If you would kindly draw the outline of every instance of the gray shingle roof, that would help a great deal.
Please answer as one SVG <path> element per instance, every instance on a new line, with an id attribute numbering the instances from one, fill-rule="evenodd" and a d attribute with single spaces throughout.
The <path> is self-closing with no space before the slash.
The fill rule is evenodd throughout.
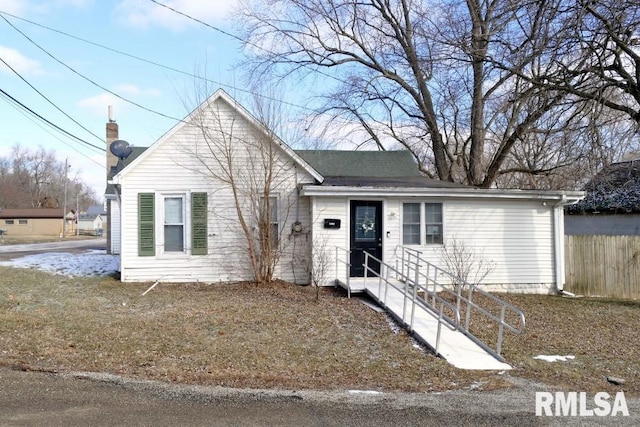
<path id="1" fill-rule="evenodd" d="M 626 162 L 614 163 L 604 168 L 587 183 L 584 189 L 587 194 L 583 200 L 567 208 L 567 212 L 571 214 L 592 213 L 631 213 L 640 212 L 640 159 Z"/>
<path id="2" fill-rule="evenodd" d="M 95 205 L 87 208 L 86 214 L 91 216 L 104 215 L 107 213 L 102 205 Z"/>
<path id="3" fill-rule="evenodd" d="M 351 151 L 329 150 L 296 150 L 295 152 L 324 177 L 360 177 L 385 178 L 416 177 L 421 175 L 416 162 L 412 155 L 407 151 Z"/>

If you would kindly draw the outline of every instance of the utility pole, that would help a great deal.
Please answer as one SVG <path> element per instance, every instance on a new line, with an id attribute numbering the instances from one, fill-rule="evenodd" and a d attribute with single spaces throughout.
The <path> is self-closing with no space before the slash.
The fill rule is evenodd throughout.
<path id="1" fill-rule="evenodd" d="M 79 236 L 79 193 L 77 193 L 76 196 L 76 232 L 76 236 Z"/>
<path id="2" fill-rule="evenodd" d="M 63 215 L 63 225 L 62 234 L 61 238 L 64 239 L 66 236 L 66 222 L 67 200 L 67 173 L 69 165 L 68 164 L 68 158 L 65 159 L 64 178 L 64 192 Z"/>

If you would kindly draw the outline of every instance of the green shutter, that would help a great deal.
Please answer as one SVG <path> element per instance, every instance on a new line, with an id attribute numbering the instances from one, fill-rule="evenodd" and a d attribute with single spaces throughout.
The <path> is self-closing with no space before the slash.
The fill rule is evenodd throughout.
<path id="1" fill-rule="evenodd" d="M 155 197 L 154 193 L 138 193 L 138 256 L 155 256 L 155 235 L 154 218 L 155 214 L 154 201 Z"/>
<path id="2" fill-rule="evenodd" d="M 191 242 L 192 246 L 191 251 L 192 255 L 207 255 L 208 251 L 207 226 L 208 213 L 207 196 L 206 192 L 200 193 L 191 193 L 191 224 L 192 228 L 191 233 Z"/>

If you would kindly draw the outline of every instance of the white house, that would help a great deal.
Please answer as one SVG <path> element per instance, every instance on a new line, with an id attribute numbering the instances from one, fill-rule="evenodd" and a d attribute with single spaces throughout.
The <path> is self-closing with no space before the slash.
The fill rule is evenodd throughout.
<path id="1" fill-rule="evenodd" d="M 264 166 L 266 147 L 277 178 L 271 180 L 272 224 L 280 236 L 277 242 L 282 252 L 276 271 L 277 278 L 297 283 L 308 283 L 313 250 L 320 244 L 334 252 L 349 254 L 350 269 L 340 267 L 332 256 L 327 283 L 363 275 L 362 256 L 364 250 L 391 264 L 400 246 L 405 245 L 421 251 L 431 262 L 443 266 L 440 254 L 444 243 L 456 239 L 495 266 L 483 282 L 495 289 L 548 293 L 562 288 L 564 279 L 563 206 L 584 197 L 581 192 L 480 189 L 428 179 L 421 176 L 413 159 L 407 152 L 294 151 L 227 94 L 220 89 L 192 113 L 147 149 L 120 166 L 111 183 L 111 241 L 117 241 L 122 281 L 208 282 L 213 283 L 253 279 L 237 211 L 263 203 L 258 195 L 248 192 L 249 183 L 263 178 L 255 170 Z M 237 171 L 236 185 L 246 191 L 234 195 L 229 182 L 229 170 Z"/>
<path id="2" fill-rule="evenodd" d="M 76 226 L 77 228 L 78 234 L 87 234 L 100 235 L 102 232 L 106 218 L 106 212 L 103 206 L 99 205 L 91 206 L 83 213 L 78 214 L 76 218 L 77 220 Z"/>

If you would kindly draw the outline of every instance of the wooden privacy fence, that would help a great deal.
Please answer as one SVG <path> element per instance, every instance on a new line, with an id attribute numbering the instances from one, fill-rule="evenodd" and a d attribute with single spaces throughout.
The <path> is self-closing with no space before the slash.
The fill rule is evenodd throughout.
<path id="1" fill-rule="evenodd" d="M 640 298 L 640 236 L 571 235 L 573 236 L 565 236 L 565 267 L 566 271 L 565 290 L 579 295 L 634 299 Z"/>

